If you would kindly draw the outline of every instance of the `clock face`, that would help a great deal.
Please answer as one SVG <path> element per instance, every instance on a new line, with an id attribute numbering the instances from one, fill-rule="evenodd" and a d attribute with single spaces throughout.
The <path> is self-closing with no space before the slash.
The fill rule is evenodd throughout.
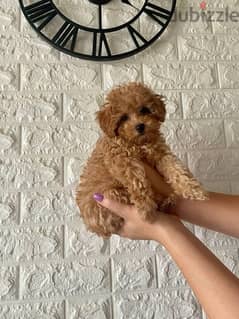
<path id="1" fill-rule="evenodd" d="M 26 18 L 33 28 L 48 42 L 57 49 L 69 55 L 85 59 L 100 61 L 115 60 L 125 58 L 135 54 L 146 48 L 154 42 L 164 32 L 170 21 L 175 8 L 176 0 L 40 0 L 19 0 L 23 12 Z"/>

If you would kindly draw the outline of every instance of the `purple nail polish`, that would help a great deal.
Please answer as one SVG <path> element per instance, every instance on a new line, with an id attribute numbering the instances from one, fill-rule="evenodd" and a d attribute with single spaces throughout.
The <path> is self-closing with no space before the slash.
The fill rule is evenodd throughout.
<path id="1" fill-rule="evenodd" d="M 93 197 L 96 201 L 101 202 L 103 201 L 104 197 L 103 195 L 99 193 L 95 193 L 93 196 Z"/>

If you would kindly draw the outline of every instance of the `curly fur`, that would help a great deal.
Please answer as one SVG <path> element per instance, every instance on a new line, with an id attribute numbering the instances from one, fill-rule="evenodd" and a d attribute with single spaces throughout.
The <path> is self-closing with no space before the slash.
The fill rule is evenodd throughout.
<path id="1" fill-rule="evenodd" d="M 162 210 L 168 203 L 173 203 L 176 196 L 180 196 L 190 199 L 205 200 L 208 196 L 200 184 L 182 164 L 171 151 L 160 131 L 161 124 L 165 119 L 166 110 L 162 96 L 154 93 L 151 89 L 140 83 L 133 82 L 115 88 L 108 94 L 105 104 L 97 113 L 99 124 L 104 134 L 99 139 L 93 152 L 86 165 L 80 178 L 80 182 L 76 189 L 76 201 L 88 230 L 106 238 L 119 231 L 123 223 L 122 219 L 97 203 L 92 197 L 95 192 L 101 193 L 105 196 L 127 204 L 135 204 L 144 219 L 153 222 L 157 217 L 159 206 Z M 157 170 L 171 186 L 174 192 L 168 199 L 164 199 L 155 194 L 147 177 L 142 162 L 146 162 Z M 137 129 L 141 123 L 141 131 Z M 142 123 L 145 127 L 142 133 Z"/>

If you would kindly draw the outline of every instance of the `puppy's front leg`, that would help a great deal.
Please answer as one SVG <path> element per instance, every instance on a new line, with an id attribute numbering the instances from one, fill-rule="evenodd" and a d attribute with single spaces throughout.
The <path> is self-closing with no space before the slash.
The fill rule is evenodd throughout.
<path id="1" fill-rule="evenodd" d="M 169 153 L 162 157 L 157 164 L 157 168 L 160 173 L 165 177 L 165 181 L 170 184 L 174 191 L 174 194 L 171 195 L 172 203 L 175 199 L 175 197 L 180 196 L 187 199 L 198 200 L 204 200 L 208 198 L 206 191 L 202 187 L 200 183 L 194 178 L 190 171 L 183 166 L 183 165 L 177 158 L 174 154 Z M 167 201 L 170 202 L 170 197 Z"/>
<path id="2" fill-rule="evenodd" d="M 146 176 L 144 167 L 142 163 L 136 159 L 132 158 L 117 156 L 112 159 L 108 166 L 108 168 L 113 178 L 120 182 L 128 191 L 130 195 L 130 199 L 132 203 L 136 205 L 142 217 L 146 220 L 153 222 L 156 218 L 158 214 L 157 211 L 157 204 L 154 199 L 154 195 L 151 184 Z"/>

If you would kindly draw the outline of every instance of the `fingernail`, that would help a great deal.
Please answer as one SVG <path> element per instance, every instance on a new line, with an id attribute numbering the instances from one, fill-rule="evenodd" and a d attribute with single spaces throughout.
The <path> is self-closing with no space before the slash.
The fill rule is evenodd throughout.
<path id="1" fill-rule="evenodd" d="M 103 201 L 104 197 L 103 195 L 99 193 L 95 193 L 93 196 L 93 197 L 96 201 L 101 202 Z"/>

